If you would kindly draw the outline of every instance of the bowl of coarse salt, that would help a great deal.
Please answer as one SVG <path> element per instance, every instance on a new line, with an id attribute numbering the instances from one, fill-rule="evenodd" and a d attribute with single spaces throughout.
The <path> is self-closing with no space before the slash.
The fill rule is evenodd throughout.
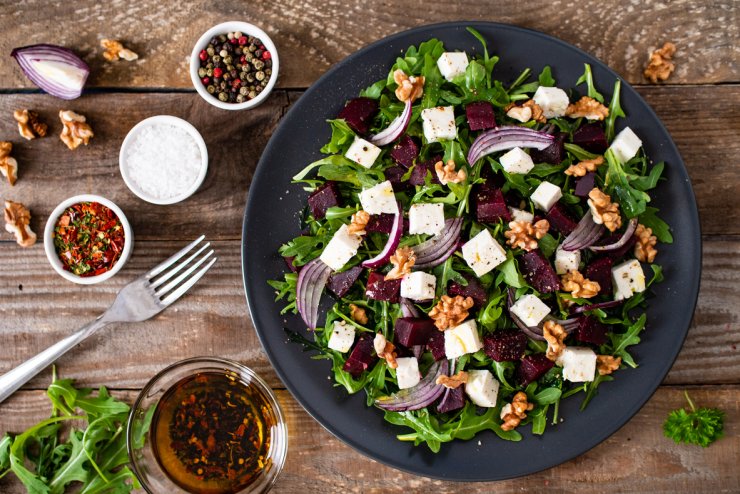
<path id="1" fill-rule="evenodd" d="M 120 150 L 119 161 L 121 174 L 127 186 L 135 195 L 148 202 L 161 205 L 173 204 L 182 201 L 195 193 L 205 179 L 208 166 L 208 157 L 206 145 L 198 130 L 188 122 L 180 118 L 167 115 L 160 115 L 145 119 L 133 127 L 126 136 Z"/>

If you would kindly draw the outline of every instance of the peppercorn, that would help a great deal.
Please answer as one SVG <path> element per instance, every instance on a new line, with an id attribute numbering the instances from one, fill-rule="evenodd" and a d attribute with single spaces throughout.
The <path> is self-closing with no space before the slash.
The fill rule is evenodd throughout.
<path id="1" fill-rule="evenodd" d="M 210 82 L 210 78 L 208 77 L 204 77 L 201 79 L 203 84 L 207 86 Z"/>
<path id="2" fill-rule="evenodd" d="M 252 99 L 256 97 L 257 95 L 258 94 L 254 91 L 250 91 L 249 96 L 250 99 Z"/>
<path id="3" fill-rule="evenodd" d="M 249 51 L 251 52 L 255 52 L 256 49 L 257 51 L 257 46 L 254 44 L 250 44 L 248 48 Z"/>
<path id="4" fill-rule="evenodd" d="M 230 79 L 231 79 L 231 74 L 229 72 L 225 72 L 222 77 L 226 81 Z"/>
<path id="5" fill-rule="evenodd" d="M 248 75 L 247 73 L 246 80 L 250 83 L 251 83 L 255 81 L 255 76 L 253 73 L 249 73 Z"/>
<path id="6" fill-rule="evenodd" d="M 228 55 L 224 56 L 223 61 L 225 64 L 229 65 L 233 62 L 233 58 L 230 55 L 226 54 Z"/>
<path id="7" fill-rule="evenodd" d="M 258 48 L 254 53 L 254 56 L 258 58 L 262 58 L 263 52 L 264 51 Z"/>
<path id="8" fill-rule="evenodd" d="M 223 73 L 223 70 L 220 68 L 217 68 L 213 69 L 213 76 L 216 77 L 221 77 Z"/>
<path id="9" fill-rule="evenodd" d="M 215 56 L 215 51 L 213 47 L 212 46 L 208 46 L 208 47 L 206 50 L 207 54 L 212 57 L 214 54 Z"/>
<path id="10" fill-rule="evenodd" d="M 265 74 L 263 71 L 259 71 L 255 74 L 255 78 L 259 81 L 261 81 L 265 79 Z"/>
<path id="11" fill-rule="evenodd" d="M 256 59 L 252 61 L 252 63 L 253 67 L 258 71 L 262 70 L 263 69 L 265 64 L 260 60 Z"/>
<path id="12" fill-rule="evenodd" d="M 208 93 L 213 94 L 215 93 L 216 89 L 214 85 L 208 85 L 207 88 Z"/>
<path id="13" fill-rule="evenodd" d="M 227 32 L 227 39 L 231 40 L 232 39 L 234 38 L 234 34 L 233 32 L 229 32 L 228 34 Z"/>
<path id="14" fill-rule="evenodd" d="M 264 51 L 262 55 L 262 59 L 266 61 L 271 59 L 271 53 L 268 51 Z"/>
<path id="15" fill-rule="evenodd" d="M 236 98 L 236 102 L 239 103 L 241 103 L 245 101 L 245 97 L 244 94 L 238 94 Z"/>
<path id="16" fill-rule="evenodd" d="M 220 55 L 214 55 L 211 59 L 214 64 L 222 61 L 220 60 L 222 59 Z"/>
<path id="17" fill-rule="evenodd" d="M 240 36 L 238 39 L 238 44 L 242 46 L 246 45 L 247 43 L 247 37 L 245 36 Z"/>
<path id="18" fill-rule="evenodd" d="M 218 95 L 218 99 L 223 102 L 226 102 L 228 99 L 228 94 L 225 92 L 220 92 Z"/>
<path id="19" fill-rule="evenodd" d="M 243 54 L 243 50 L 242 47 L 238 46 L 234 49 L 234 54 L 239 56 Z"/>
<path id="20" fill-rule="evenodd" d="M 246 96 L 248 94 L 248 90 L 247 87 L 243 86 L 239 89 L 239 93 L 242 95 Z"/>
<path id="21" fill-rule="evenodd" d="M 212 77 L 214 74 L 214 70 L 216 69 L 210 69 L 210 68 L 206 70 L 206 75 L 210 77 Z"/>
<path id="22" fill-rule="evenodd" d="M 222 34 L 223 35 L 219 35 L 217 39 L 218 39 L 217 44 L 218 42 L 222 43 L 226 42 L 227 38 L 227 36 Z"/>
<path id="23" fill-rule="evenodd" d="M 228 52 L 224 49 L 222 49 L 219 53 L 219 54 L 222 58 L 227 56 L 228 54 Z"/>
<path id="24" fill-rule="evenodd" d="M 232 93 L 230 93 L 229 96 L 229 101 L 231 102 L 235 102 L 236 100 L 236 94 Z"/>
<path id="25" fill-rule="evenodd" d="M 207 75 L 207 69 L 203 67 L 202 67 L 198 69 L 198 74 L 201 79 Z"/>

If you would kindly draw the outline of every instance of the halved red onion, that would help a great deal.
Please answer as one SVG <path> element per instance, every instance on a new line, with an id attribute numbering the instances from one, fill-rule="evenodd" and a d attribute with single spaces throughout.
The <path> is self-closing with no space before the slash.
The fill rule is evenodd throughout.
<path id="1" fill-rule="evenodd" d="M 402 135 L 408 126 L 411 118 L 412 110 L 412 103 L 410 99 L 406 101 L 406 102 L 403 112 L 397 117 L 383 130 L 370 138 L 370 142 L 378 146 L 383 146 L 392 142 Z"/>
<path id="2" fill-rule="evenodd" d="M 457 247 L 457 243 L 461 234 L 463 222 L 463 218 L 459 217 L 457 218 L 451 218 L 446 220 L 444 229 L 437 235 L 413 248 L 416 258 L 414 268 L 421 269 L 425 269 L 439 265 L 453 254 Z"/>
<path id="3" fill-rule="evenodd" d="M 399 203 L 394 219 L 394 222 L 387 242 L 383 249 L 378 254 L 372 258 L 362 262 L 362 266 L 366 268 L 376 268 L 385 265 L 396 250 L 403 234 L 403 212 Z"/>
<path id="4" fill-rule="evenodd" d="M 513 289 L 508 289 L 507 305 L 507 309 L 512 320 L 519 329 L 532 339 L 540 341 L 546 341 L 543 335 L 543 328 L 544 322 L 550 320 L 564 327 L 565 332 L 569 334 L 578 328 L 578 318 L 571 318 L 563 320 L 557 319 L 551 316 L 547 316 L 539 326 L 528 326 L 515 314 L 510 310 L 512 305 L 514 304 L 514 293 Z"/>
<path id="5" fill-rule="evenodd" d="M 629 222 L 625 231 L 621 238 L 616 242 L 608 245 L 600 246 L 590 246 L 589 249 L 595 252 L 599 252 L 606 251 L 616 250 L 622 247 L 634 234 L 638 225 L 638 218 L 632 218 Z"/>
<path id="6" fill-rule="evenodd" d="M 16 60 L 24 74 L 35 84 L 47 93 L 65 100 L 71 100 L 80 96 L 90 71 L 89 66 L 77 55 L 70 49 L 59 46 L 47 44 L 38 44 L 13 49 L 11 54 Z"/>
<path id="7" fill-rule="evenodd" d="M 315 329 L 317 324 L 319 303 L 324 288 L 332 272 L 331 268 L 318 258 L 316 258 L 305 265 L 300 271 L 298 277 L 296 291 L 296 306 L 299 313 L 309 329 Z"/>
<path id="8" fill-rule="evenodd" d="M 390 396 L 383 397 L 376 399 L 375 403 L 379 408 L 390 411 L 408 411 L 421 409 L 431 404 L 443 394 L 445 387 L 436 383 L 437 378 L 442 375 L 447 375 L 449 364 L 447 360 L 443 359 L 432 364 L 424 378 L 415 386 L 411 388 L 402 390 Z"/>
<path id="9" fill-rule="evenodd" d="M 615 300 L 604 302 L 587 305 L 579 306 L 575 306 L 571 308 L 571 314 L 578 314 L 586 312 L 592 310 L 613 308 L 622 305 L 626 299 L 621 299 L 619 300 Z"/>
<path id="10" fill-rule="evenodd" d="M 540 150 L 547 148 L 554 140 L 554 136 L 543 132 L 530 129 L 525 127 L 511 126 L 502 126 L 483 133 L 473 142 L 468 153 L 467 158 L 468 163 L 472 166 L 481 158 L 492 153 L 517 147 L 524 148 L 534 148 Z"/>
<path id="11" fill-rule="evenodd" d="M 594 222 L 590 209 L 579 222 L 575 230 L 568 235 L 564 240 L 562 244 L 562 249 L 566 251 L 573 251 L 583 249 L 596 243 L 603 234 L 604 230 L 604 226 Z"/>

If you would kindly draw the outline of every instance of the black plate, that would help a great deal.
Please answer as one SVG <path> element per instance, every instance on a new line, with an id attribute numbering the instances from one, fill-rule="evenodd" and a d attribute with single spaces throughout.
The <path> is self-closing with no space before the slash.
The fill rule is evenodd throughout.
<path id="1" fill-rule="evenodd" d="M 571 88 L 582 73 L 584 63 L 591 63 L 597 87 L 609 96 L 617 75 L 600 61 L 577 48 L 542 33 L 496 23 L 456 22 L 422 27 L 399 33 L 365 47 L 329 70 L 295 104 L 272 137 L 261 158 L 250 188 L 243 229 L 242 256 L 245 288 L 253 322 L 265 350 L 278 375 L 305 410 L 334 435 L 361 452 L 381 462 L 412 473 L 449 480 L 482 481 L 506 479 L 540 471 L 580 455 L 606 439 L 630 419 L 652 395 L 669 370 L 684 341 L 697 299 L 701 265 L 700 229 L 694 196 L 684 164 L 666 129 L 643 99 L 628 84 L 622 84 L 622 105 L 629 118 L 621 120 L 620 128 L 627 123 L 642 138 L 646 152 L 655 161 L 666 161 L 666 181 L 653 194 L 654 202 L 673 229 L 674 244 L 660 247 L 658 260 L 664 267 L 665 281 L 654 289 L 648 313 L 648 325 L 641 344 L 632 352 L 640 368 L 618 371 L 615 381 L 601 384 L 598 395 L 584 412 L 579 412 L 580 397 L 570 398 L 560 405 L 563 422 L 537 437 L 523 430 L 523 440 L 517 444 L 501 440 L 489 431 L 469 442 L 457 441 L 443 446 L 441 452 L 433 455 L 426 447 L 396 441 L 395 434 L 408 431 L 386 423 L 380 410 L 366 407 L 364 392 L 350 397 L 342 388 L 333 387 L 328 360 L 311 360 L 298 344 L 287 343 L 283 327 L 303 332 L 305 327 L 297 316 L 280 317 L 281 304 L 274 302 L 274 292 L 265 281 L 282 277 L 286 265 L 277 253 L 278 246 L 299 234 L 299 211 L 305 206 L 306 194 L 290 178 L 307 164 L 320 157 L 319 148 L 330 139 L 330 129 L 324 120 L 335 117 L 347 99 L 355 96 L 363 88 L 385 76 L 397 56 L 409 46 L 437 36 L 448 50 L 466 50 L 468 54 L 481 52 L 479 43 L 464 29 L 472 25 L 488 40 L 489 50 L 501 57 L 493 75 L 504 82 L 511 81 L 527 66 L 537 74 L 546 65 L 550 65 L 559 87 Z"/>

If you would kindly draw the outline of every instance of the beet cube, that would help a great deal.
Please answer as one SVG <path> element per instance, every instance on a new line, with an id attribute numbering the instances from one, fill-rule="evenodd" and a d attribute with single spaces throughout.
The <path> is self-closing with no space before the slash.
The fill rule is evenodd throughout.
<path id="1" fill-rule="evenodd" d="M 525 252 L 520 258 L 520 267 L 524 276 L 528 283 L 540 293 L 548 293 L 556 291 L 560 288 L 560 283 L 559 278 L 552 266 L 539 249 L 528 252 Z"/>
<path id="2" fill-rule="evenodd" d="M 356 378 L 366 371 L 377 358 L 374 354 L 374 350 L 373 339 L 375 338 L 367 333 L 363 333 L 356 343 L 342 369 Z"/>
<path id="3" fill-rule="evenodd" d="M 436 362 L 445 358 L 446 358 L 445 347 L 445 343 L 444 332 L 438 331 L 428 339 L 427 346 Z"/>
<path id="4" fill-rule="evenodd" d="M 358 133 L 364 135 L 368 133 L 373 119 L 377 113 L 379 108 L 378 102 L 374 99 L 363 97 L 358 97 L 348 101 L 344 108 L 339 113 L 338 118 L 345 120 L 349 127 Z"/>
<path id="5" fill-rule="evenodd" d="M 614 260 L 620 259 L 628 252 L 632 250 L 638 238 L 633 234 L 622 246 L 617 249 L 603 252 L 603 254 Z M 615 243 L 621 238 L 623 234 L 619 232 L 615 232 L 597 242 L 597 245 L 607 245 Z"/>
<path id="6" fill-rule="evenodd" d="M 386 213 L 382 213 L 377 215 L 371 215 L 369 220 L 365 228 L 365 232 L 377 232 L 381 233 L 390 234 L 395 219 L 394 215 Z"/>
<path id="7" fill-rule="evenodd" d="M 584 271 L 584 277 L 592 281 L 599 283 L 600 287 L 599 295 L 611 294 L 612 290 L 612 284 L 611 269 L 613 265 L 613 260 L 607 256 L 602 256 L 591 261 Z"/>
<path id="8" fill-rule="evenodd" d="M 474 195 L 474 199 L 476 215 L 476 219 L 481 222 L 497 222 L 500 218 L 507 222 L 511 220 L 510 212 L 504 198 L 503 192 L 499 189 L 486 184 L 477 186 Z"/>
<path id="9" fill-rule="evenodd" d="M 402 177 L 408 170 L 401 166 L 393 166 L 388 168 L 383 172 L 386 179 L 390 181 L 393 187 L 394 191 L 398 192 L 409 188 L 412 185 L 407 181 L 402 181 Z"/>
<path id="10" fill-rule="evenodd" d="M 355 266 L 345 271 L 332 274 L 329 279 L 327 285 L 328 289 L 332 292 L 339 298 L 344 297 L 358 279 L 363 270 L 362 266 Z"/>
<path id="11" fill-rule="evenodd" d="M 457 410 L 463 407 L 465 403 L 464 390 L 462 386 L 455 388 L 447 388 L 437 406 L 437 412 L 444 413 Z"/>
<path id="12" fill-rule="evenodd" d="M 500 330 L 484 338 L 484 352 L 495 361 L 517 361 L 523 356 L 527 345 L 528 338 L 522 331 L 516 330 Z"/>
<path id="13" fill-rule="evenodd" d="M 607 337 L 608 327 L 602 323 L 597 318 L 590 316 L 584 316 L 579 319 L 579 324 L 577 329 L 575 332 L 575 339 L 581 342 L 599 345 L 606 343 Z"/>
<path id="14" fill-rule="evenodd" d="M 432 183 L 440 184 L 439 178 L 438 178 L 434 167 L 437 162 L 442 160 L 442 156 L 437 156 L 425 162 L 416 164 L 413 169 L 409 179 L 409 183 L 414 186 L 420 185 L 424 185 L 427 173 L 427 172 L 431 172 L 432 179 Z"/>
<path id="15" fill-rule="evenodd" d="M 596 172 L 589 172 L 581 178 L 576 179 L 574 194 L 575 195 L 583 198 L 588 197 L 589 192 L 595 187 Z"/>
<path id="16" fill-rule="evenodd" d="M 592 153 L 602 154 L 606 151 L 608 144 L 604 130 L 601 124 L 594 122 L 582 126 L 573 132 L 572 143 L 575 144 Z"/>
<path id="17" fill-rule="evenodd" d="M 470 297 L 474 300 L 475 307 L 480 308 L 486 304 L 488 297 L 485 289 L 477 278 L 468 274 L 461 275 L 467 280 L 468 284 L 464 286 L 456 282 L 451 281 L 447 289 L 448 295 L 452 297 L 457 296 Z"/>
<path id="18" fill-rule="evenodd" d="M 390 280 L 385 280 L 383 274 L 376 272 L 371 272 L 369 276 L 366 291 L 366 297 L 371 299 L 390 302 L 393 303 L 398 303 L 401 283 L 402 279 Z"/>
<path id="19" fill-rule="evenodd" d="M 561 163 L 565 157 L 565 153 L 564 144 L 567 134 L 559 132 L 555 134 L 553 143 L 543 150 L 530 149 L 530 156 L 534 163 L 547 163 L 556 165 Z"/>
<path id="20" fill-rule="evenodd" d="M 329 181 L 314 191 L 308 198 L 308 203 L 311 213 L 315 219 L 322 219 L 324 218 L 329 207 L 340 206 L 340 195 L 338 186 L 336 182 Z"/>
<path id="21" fill-rule="evenodd" d="M 466 115 L 469 127 L 472 131 L 495 128 L 496 124 L 494 110 L 492 104 L 486 101 L 477 101 L 468 104 L 466 107 Z"/>
<path id="22" fill-rule="evenodd" d="M 396 319 L 395 328 L 395 338 L 398 343 L 403 346 L 409 348 L 416 345 L 425 345 L 433 334 L 438 332 L 433 320 L 428 318 L 403 317 Z"/>
<path id="23" fill-rule="evenodd" d="M 290 271 L 294 273 L 298 273 L 299 269 L 294 263 L 295 257 L 296 256 L 286 256 L 284 257 L 283 257 L 286 264 L 290 270 Z"/>
<path id="24" fill-rule="evenodd" d="M 522 358 L 515 374 L 517 382 L 523 386 L 527 386 L 531 382 L 535 381 L 541 377 L 554 366 L 554 362 L 548 359 L 545 354 L 534 354 L 525 356 Z"/>
<path id="25" fill-rule="evenodd" d="M 566 236 L 576 229 L 577 223 L 567 212 L 564 206 L 558 202 L 554 204 L 552 208 L 544 215 L 554 230 Z"/>
<path id="26" fill-rule="evenodd" d="M 398 164 L 408 169 L 413 166 L 414 160 L 418 157 L 419 147 L 416 141 L 411 137 L 407 135 L 403 135 L 398 142 L 394 145 L 389 154 L 390 157 Z"/>

